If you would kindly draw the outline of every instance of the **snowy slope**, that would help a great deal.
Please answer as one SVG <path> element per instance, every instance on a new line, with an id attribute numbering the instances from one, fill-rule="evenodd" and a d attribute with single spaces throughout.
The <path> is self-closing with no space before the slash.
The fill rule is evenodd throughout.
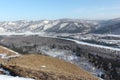
<path id="1" fill-rule="evenodd" d="M 27 31 L 36 33 L 41 32 L 50 32 L 65 33 L 98 33 L 102 34 L 105 33 L 120 34 L 120 18 L 116 18 L 118 19 L 104 20 L 89 20 L 73 19 L 65 19 L 51 20 L 47 20 L 31 21 L 22 20 L 18 21 L 8 21 L 0 22 L 0 33 L 9 32 L 22 33 L 27 32 L 29 32 Z"/>
<path id="2" fill-rule="evenodd" d="M 32 21 L 24 21 L 26 20 L 18 21 L 8 21 L 0 22 L 0 33 L 7 32 L 17 32 L 21 33 L 22 31 L 22 33 L 30 31 L 28 32 L 35 32 L 33 33 L 38 32 L 42 32 L 40 31 L 45 32 L 57 32 L 61 33 L 61 32 L 65 33 L 63 32 L 68 33 L 77 33 L 88 32 L 92 29 L 93 29 L 98 25 L 98 21 L 87 20 L 71 19 L 60 19 L 56 20 L 48 20 Z"/>
<path id="3" fill-rule="evenodd" d="M 16 77 L 5 75 L 0 75 L 0 80 L 35 80 L 33 79 L 20 77 Z"/>
<path id="4" fill-rule="evenodd" d="M 99 25 L 102 27 L 100 27 L 94 31 L 93 30 L 94 33 L 103 34 L 115 34 L 120 35 L 120 18 L 115 18 L 117 19 L 112 19 L 104 22 L 101 24 Z"/>

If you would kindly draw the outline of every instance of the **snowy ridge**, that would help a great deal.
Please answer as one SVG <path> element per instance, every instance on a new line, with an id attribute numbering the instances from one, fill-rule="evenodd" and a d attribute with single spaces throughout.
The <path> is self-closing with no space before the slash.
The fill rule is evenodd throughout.
<path id="1" fill-rule="evenodd" d="M 16 54 L 20 54 L 19 53 L 7 48 L 2 46 L 2 48 L 6 49 L 7 50 Z"/>
<path id="2" fill-rule="evenodd" d="M 88 31 L 92 28 L 94 28 L 97 24 L 98 26 L 98 22 L 96 21 L 88 20 L 72 19 L 59 19 L 57 20 L 48 20 L 32 21 L 24 21 L 26 20 L 20 21 L 8 21 L 0 22 L 0 33 L 12 32 L 19 33 L 24 33 L 28 31 L 36 33 L 37 32 L 43 32 L 41 31 L 46 32 L 64 32 L 66 33 L 71 32 L 75 32 L 76 34 L 76 30 L 78 32 L 84 32 L 85 29 L 89 30 Z M 80 30 L 77 29 L 82 29 Z M 73 29 L 75 30 L 72 30 Z M 81 31 L 82 30 L 84 31 Z"/>
<path id="3" fill-rule="evenodd" d="M 5 54 L 0 54 L 0 56 L 2 59 L 6 59 L 18 57 L 21 55 L 19 53 L 12 50 L 2 46 L 1 47 L 11 52 L 15 53 L 15 55 L 8 56 Z"/>
<path id="4" fill-rule="evenodd" d="M 14 55 L 10 56 L 4 57 L 4 59 L 15 58 L 15 57 L 19 57 L 21 55 Z"/>
<path id="5" fill-rule="evenodd" d="M 65 33 L 98 33 L 102 34 L 105 33 L 110 34 L 110 33 L 114 34 L 118 34 L 119 36 L 120 32 L 120 27 L 119 29 L 120 23 L 120 18 L 116 18 L 118 19 L 104 20 L 90 20 L 74 19 L 63 19 L 51 20 L 47 20 L 31 21 L 27 21 L 23 20 L 17 21 L 8 21 L 0 22 L 0 33 L 4 33 L 8 32 L 13 33 L 13 32 L 18 33 L 24 33 L 29 31 L 30 32 L 36 33 L 39 32 L 50 32 Z"/>

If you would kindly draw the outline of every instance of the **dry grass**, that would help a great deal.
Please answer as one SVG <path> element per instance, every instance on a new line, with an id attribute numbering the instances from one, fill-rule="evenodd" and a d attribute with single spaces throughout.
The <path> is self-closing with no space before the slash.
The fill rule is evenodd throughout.
<path id="1" fill-rule="evenodd" d="M 5 64 L 2 64 L 8 68 L 10 68 L 11 65 L 12 66 L 16 66 L 16 67 L 15 71 L 19 73 L 19 66 L 23 71 L 27 71 L 25 70 L 30 71 L 28 70 L 32 71 L 31 70 L 35 72 L 34 74 L 35 74 L 40 71 L 41 73 L 41 71 L 45 73 L 53 73 L 55 75 L 63 75 L 69 78 L 69 77 L 73 77 L 73 79 L 71 80 L 97 80 L 99 79 L 95 77 L 88 72 L 82 69 L 75 65 L 68 62 L 65 62 L 65 61 L 50 57 L 46 56 L 39 55 L 35 54 L 32 54 L 28 55 L 22 55 L 18 57 L 10 59 L 9 62 L 5 62 Z M 0 53 L 2 54 L 6 54 L 8 56 L 14 55 L 17 53 L 13 53 L 15 52 L 8 50 L 10 49 L 3 48 L 5 47 L 0 46 Z M 2 63 L 4 63 L 4 59 L 2 60 L 1 58 L 0 61 Z M 79 79 L 74 79 L 74 77 L 76 77 Z M 14 72 L 14 68 L 11 68 L 13 70 Z M 26 72 L 21 73 L 23 74 Z"/>
<path id="2" fill-rule="evenodd" d="M 4 47 L 0 46 L 0 54 L 6 54 L 6 56 L 16 55 L 15 54 L 15 53 L 11 51 Z"/>
<path id="3" fill-rule="evenodd" d="M 30 55 L 26 55 L 16 58 L 12 59 L 9 61 L 9 65 L 14 65 L 22 67 L 33 70 L 48 72 L 56 73 L 56 74 L 58 73 L 63 75 L 63 74 L 67 76 L 71 76 L 69 75 L 75 76 L 79 76 L 84 77 L 89 80 L 98 80 L 98 79 L 94 77 L 94 76 L 90 74 L 86 71 L 80 68 L 75 65 L 68 62 L 63 61 L 55 58 L 45 56 L 37 55 L 38 54 L 34 55 L 32 54 Z"/>

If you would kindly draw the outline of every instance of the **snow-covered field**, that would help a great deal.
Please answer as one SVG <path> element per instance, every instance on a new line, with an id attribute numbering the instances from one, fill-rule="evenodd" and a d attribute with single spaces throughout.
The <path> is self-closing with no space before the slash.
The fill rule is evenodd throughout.
<path id="1" fill-rule="evenodd" d="M 93 44 L 80 41 L 72 39 L 61 38 L 59 39 L 63 39 L 73 41 L 77 43 L 78 44 L 88 45 L 92 47 L 96 47 L 108 49 L 119 51 L 120 51 L 120 49 L 118 48 L 109 47 L 100 45 Z"/>
<path id="2" fill-rule="evenodd" d="M 69 50 L 65 50 L 55 49 L 50 49 L 47 47 L 42 47 L 41 50 L 43 54 L 48 55 L 54 57 L 56 57 L 60 59 L 63 59 L 67 61 L 72 62 L 78 58 L 76 55 L 76 54 Z"/>
<path id="3" fill-rule="evenodd" d="M 34 80 L 36 79 L 26 78 L 20 77 L 16 77 L 5 75 L 0 75 L 0 80 Z"/>
<path id="4" fill-rule="evenodd" d="M 42 35 L 40 36 L 44 35 L 48 35 L 44 32 L 33 33 L 31 32 L 20 33 L 10 32 L 3 32 L 5 33 L 0 33 L 0 36 L 6 35 L 5 36 L 18 35 L 26 35 L 24 36 L 33 35 Z"/>

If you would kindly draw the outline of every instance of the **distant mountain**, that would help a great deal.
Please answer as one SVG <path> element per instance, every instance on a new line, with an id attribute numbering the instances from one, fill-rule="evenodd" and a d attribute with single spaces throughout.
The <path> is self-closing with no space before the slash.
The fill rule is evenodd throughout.
<path id="1" fill-rule="evenodd" d="M 17 21 L 8 21 L 0 22 L 0 33 L 11 32 L 22 33 L 27 32 L 31 32 L 35 33 L 40 32 L 49 32 L 64 33 L 90 33 L 105 34 L 120 34 L 120 18 L 116 18 L 118 19 L 104 20 L 88 20 L 72 19 L 64 19 L 52 20 L 48 20 L 32 21 L 27 21 L 23 20 Z"/>
<path id="2" fill-rule="evenodd" d="M 98 21 L 87 20 L 71 19 L 61 19 L 57 20 L 48 20 L 32 21 L 23 21 L 25 20 L 21 21 L 10 21 L 0 22 L 0 32 L 21 32 L 19 33 L 28 31 L 33 32 L 50 32 L 65 33 L 87 33 L 94 29 L 96 29 L 96 28 L 98 25 Z"/>
<path id="3" fill-rule="evenodd" d="M 93 33 L 102 34 L 115 34 L 120 35 L 120 18 L 116 18 L 118 19 L 114 19 L 106 21 L 104 21 L 101 25 L 100 23 L 100 27 L 97 29 L 93 31 Z"/>

